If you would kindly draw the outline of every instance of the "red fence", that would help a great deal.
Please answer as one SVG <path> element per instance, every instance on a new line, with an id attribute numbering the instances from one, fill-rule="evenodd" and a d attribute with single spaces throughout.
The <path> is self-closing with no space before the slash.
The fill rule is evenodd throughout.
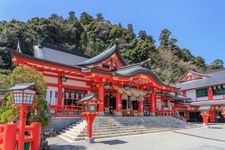
<path id="1" fill-rule="evenodd" d="M 2 150 L 3 137 L 4 133 L 4 126 L 2 125 L 0 125 L 0 150 Z"/>
<path id="2" fill-rule="evenodd" d="M 63 106 L 55 105 L 51 105 L 50 108 L 50 114 L 54 117 L 72 117 L 81 116 L 82 111 L 83 113 L 84 107 L 82 106 Z"/>
<path id="3" fill-rule="evenodd" d="M 4 125 L 0 125 L 0 150 L 15 150 L 18 144 L 19 138 L 20 129 L 19 128 L 16 124 L 6 124 Z M 38 150 L 40 149 L 41 135 L 41 124 L 37 122 L 35 122 L 28 126 L 25 126 L 25 133 L 24 142 L 30 144 L 30 150 Z"/>

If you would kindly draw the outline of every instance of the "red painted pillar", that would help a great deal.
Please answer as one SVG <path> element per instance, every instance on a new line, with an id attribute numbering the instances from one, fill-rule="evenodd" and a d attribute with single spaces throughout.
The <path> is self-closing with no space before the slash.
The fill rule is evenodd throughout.
<path id="1" fill-rule="evenodd" d="M 97 115 L 96 113 L 83 113 L 83 115 L 87 123 L 87 139 L 91 144 L 93 142 L 92 133 L 92 128 L 93 122 L 95 118 Z"/>
<path id="2" fill-rule="evenodd" d="M 138 101 L 138 112 L 139 116 L 143 116 L 143 101 Z"/>
<path id="3" fill-rule="evenodd" d="M 4 133 L 3 137 L 2 150 L 15 150 L 16 146 L 16 135 L 17 125 L 15 124 L 8 124 L 4 125 Z"/>
<path id="4" fill-rule="evenodd" d="M 213 100 L 213 94 L 212 87 L 208 87 L 207 91 L 208 89 L 207 93 L 208 91 L 208 100 Z"/>
<path id="5" fill-rule="evenodd" d="M 182 92 L 183 97 L 184 96 L 186 96 L 186 91 L 184 89 Z"/>
<path id="6" fill-rule="evenodd" d="M 151 94 L 151 111 L 150 109 L 151 115 L 155 116 L 156 114 L 156 91 L 152 91 L 154 92 Z"/>
<path id="7" fill-rule="evenodd" d="M 117 90 L 116 95 L 116 114 L 114 115 L 118 116 L 122 116 L 121 111 L 122 102 L 121 95 Z"/>
<path id="8" fill-rule="evenodd" d="M 34 150 L 39 150 L 40 149 L 41 137 L 41 123 L 37 122 L 33 122 L 31 125 L 33 129 L 32 130 L 31 135 L 33 139 L 33 142 L 31 144 L 31 149 Z"/>
<path id="9" fill-rule="evenodd" d="M 19 125 L 19 131 L 18 146 L 18 150 L 24 150 L 24 136 L 25 132 L 26 118 L 26 106 L 22 106 L 21 104 L 20 108 L 20 112 Z"/>
<path id="10" fill-rule="evenodd" d="M 98 88 L 98 97 L 102 102 L 103 100 L 103 102 L 99 103 L 98 105 L 98 109 L 99 115 L 103 115 L 104 111 L 104 95 L 105 94 L 104 91 L 104 87 L 103 83 L 99 83 Z"/>
<path id="11" fill-rule="evenodd" d="M 61 76 L 58 76 L 58 93 L 57 104 L 60 108 L 62 105 L 62 83 Z"/>
<path id="12" fill-rule="evenodd" d="M 211 110 L 209 111 L 210 115 L 210 122 L 216 122 L 216 114 L 215 110 Z"/>

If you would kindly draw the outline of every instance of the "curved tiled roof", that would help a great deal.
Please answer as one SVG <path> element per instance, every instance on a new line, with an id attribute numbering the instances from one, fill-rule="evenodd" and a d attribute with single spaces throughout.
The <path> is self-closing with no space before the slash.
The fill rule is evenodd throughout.
<path id="1" fill-rule="evenodd" d="M 109 57 L 115 53 L 117 53 L 118 56 L 124 65 L 126 64 L 124 60 L 118 51 L 118 49 L 116 45 L 112 45 L 114 46 L 109 47 L 99 54 L 85 61 L 78 64 L 78 65 L 85 66 L 91 65 L 96 63 L 100 62 Z"/>
<path id="2" fill-rule="evenodd" d="M 148 68 L 146 68 L 142 66 L 145 62 L 142 62 L 140 63 L 135 64 L 122 67 L 115 72 L 116 75 L 121 76 L 129 77 L 137 74 L 145 74 L 153 77 L 158 83 L 167 87 L 174 88 L 176 87 L 171 87 L 171 86 L 164 83 L 159 77 L 156 73 Z"/>

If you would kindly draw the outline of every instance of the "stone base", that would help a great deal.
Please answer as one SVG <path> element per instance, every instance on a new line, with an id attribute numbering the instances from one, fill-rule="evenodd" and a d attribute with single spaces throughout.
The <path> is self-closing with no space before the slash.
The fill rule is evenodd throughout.
<path id="1" fill-rule="evenodd" d="M 88 143 L 94 143 L 94 138 L 92 137 L 93 138 L 88 138 L 86 137 L 85 141 Z"/>
<path id="2" fill-rule="evenodd" d="M 104 116 L 104 112 L 98 112 L 98 116 Z"/>
<path id="3" fill-rule="evenodd" d="M 155 112 L 151 112 L 150 115 L 151 116 L 156 116 Z"/>
<path id="4" fill-rule="evenodd" d="M 117 117 L 121 117 L 122 115 L 122 113 L 120 112 L 115 112 L 115 116 Z"/>
<path id="5" fill-rule="evenodd" d="M 144 116 L 143 112 L 139 112 L 138 115 L 139 116 Z"/>

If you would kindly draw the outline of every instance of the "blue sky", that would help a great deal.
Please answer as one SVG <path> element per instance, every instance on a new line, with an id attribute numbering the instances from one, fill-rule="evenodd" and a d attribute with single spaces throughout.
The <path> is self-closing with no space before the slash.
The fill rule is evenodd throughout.
<path id="1" fill-rule="evenodd" d="M 149 0 L 0 0 L 0 20 L 10 20 L 13 18 L 20 20 L 25 21 L 33 17 L 47 17 L 54 13 L 56 13 L 64 17 L 67 17 L 68 12 L 72 10 L 75 11 L 78 17 L 84 10 L 93 16 L 99 12 L 101 12 L 105 18 L 113 23 L 122 23 L 122 25 L 126 27 L 128 23 L 132 23 L 136 33 L 140 30 L 146 30 L 148 34 L 150 34 L 157 40 L 162 29 L 167 28 L 172 32 L 172 37 L 178 38 L 178 46 L 190 49 L 193 54 L 197 56 L 202 56 L 208 64 L 217 58 L 221 59 L 225 62 L 225 0 Z"/>

